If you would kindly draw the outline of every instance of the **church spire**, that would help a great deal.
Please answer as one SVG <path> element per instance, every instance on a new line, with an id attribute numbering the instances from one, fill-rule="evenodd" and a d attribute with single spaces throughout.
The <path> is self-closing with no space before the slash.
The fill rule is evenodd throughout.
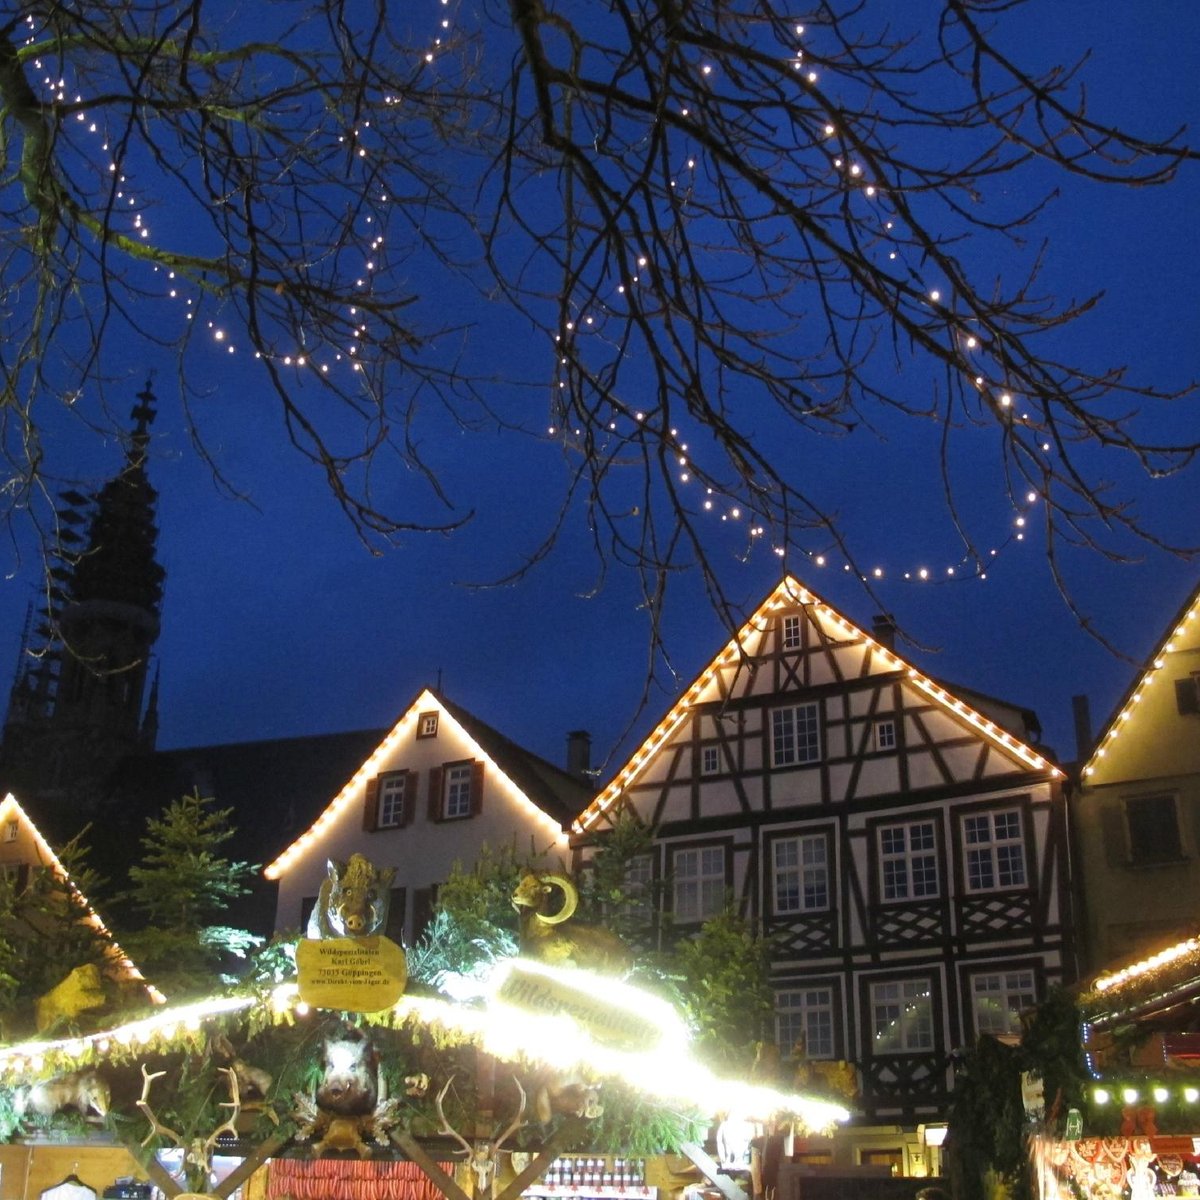
<path id="1" fill-rule="evenodd" d="M 11 698 L 0 751 L 0 784 L 72 810 L 95 802 L 102 778 L 122 756 L 142 746 L 148 729 L 152 739 L 156 716 L 142 724 L 142 706 L 153 645 L 157 639 L 165 573 L 157 560 L 156 492 L 149 482 L 146 465 L 156 402 L 149 379 L 133 406 L 123 468 L 95 493 L 64 492 L 59 517 L 60 551 L 48 569 L 40 648 L 28 647 Z"/>

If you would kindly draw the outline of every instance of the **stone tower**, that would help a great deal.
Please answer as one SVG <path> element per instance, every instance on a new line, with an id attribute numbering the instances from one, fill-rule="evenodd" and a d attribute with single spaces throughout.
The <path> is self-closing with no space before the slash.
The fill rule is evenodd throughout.
<path id="1" fill-rule="evenodd" d="M 146 457 L 155 401 L 148 382 L 131 414 L 133 424 L 121 471 L 94 493 L 65 492 L 59 514 L 60 552 L 49 569 L 45 604 L 37 628 L 26 632 L 0 745 L 0 787 L 37 803 L 38 811 L 64 827 L 84 821 L 93 813 L 103 782 L 119 760 L 134 751 L 152 749 L 158 715 L 144 705 L 152 648 L 157 638 L 165 573 L 156 558 L 156 493 L 147 476 Z"/>

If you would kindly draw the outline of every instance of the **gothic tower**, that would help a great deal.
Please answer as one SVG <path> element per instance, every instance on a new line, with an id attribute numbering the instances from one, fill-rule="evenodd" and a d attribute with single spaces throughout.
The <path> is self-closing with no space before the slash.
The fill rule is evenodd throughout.
<path id="1" fill-rule="evenodd" d="M 123 469 L 95 493 L 65 492 L 59 515 L 61 552 L 48 571 L 48 588 L 34 647 L 27 629 L 0 745 L 0 787 L 38 804 L 39 813 L 65 824 L 77 817 L 85 821 L 95 807 L 103 781 L 121 758 L 136 750 L 152 750 L 157 714 L 143 707 L 153 645 L 157 639 L 165 573 L 156 558 L 155 492 L 146 473 L 146 454 L 156 403 L 148 382 L 133 410 Z"/>

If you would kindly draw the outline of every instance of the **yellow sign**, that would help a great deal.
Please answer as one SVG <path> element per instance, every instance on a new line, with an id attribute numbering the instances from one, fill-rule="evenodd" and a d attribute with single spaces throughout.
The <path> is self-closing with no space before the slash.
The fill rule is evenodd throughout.
<path id="1" fill-rule="evenodd" d="M 624 1006 L 612 1002 L 596 992 L 594 978 L 588 983 L 575 984 L 558 975 L 536 972 L 514 962 L 496 992 L 496 997 L 503 1002 L 530 1012 L 569 1016 L 598 1043 L 626 1051 L 646 1051 L 654 1048 L 662 1040 L 663 1032 L 658 1023 Z"/>
<path id="2" fill-rule="evenodd" d="M 359 938 L 300 939 L 296 955 L 300 999 L 313 1007 L 358 1012 L 375 1012 L 392 1007 L 404 992 L 407 978 L 407 966 L 404 950 L 388 938 L 377 935 Z"/>

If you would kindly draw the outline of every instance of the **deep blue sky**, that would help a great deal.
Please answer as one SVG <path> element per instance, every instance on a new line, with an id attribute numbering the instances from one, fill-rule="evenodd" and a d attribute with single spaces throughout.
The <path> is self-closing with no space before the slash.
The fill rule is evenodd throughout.
<path id="1" fill-rule="evenodd" d="M 223 468 L 255 505 L 225 499 L 191 453 L 177 421 L 166 412 L 156 427 L 150 474 L 160 493 L 160 558 L 168 574 L 158 654 L 162 675 L 160 747 L 316 733 L 389 724 L 420 687 L 441 677 L 447 694 L 516 740 L 559 762 L 569 729 L 590 729 L 598 762 L 611 755 L 630 720 L 642 731 L 673 700 L 673 689 L 657 686 L 642 717 L 636 715 L 646 671 L 646 622 L 633 581 L 614 570 L 592 596 L 598 575 L 582 529 L 518 586 L 478 592 L 460 584 L 499 576 L 535 545 L 547 519 L 542 485 L 559 463 L 553 447 L 527 448 L 485 432 L 441 448 L 448 473 L 470 477 L 477 518 L 463 534 L 414 536 L 384 557 L 368 555 L 324 493 L 320 478 L 290 457 L 251 373 L 242 374 L 213 348 L 211 416 Z M 939 489 L 903 439 L 837 450 L 810 469 L 828 481 L 868 563 L 886 569 L 879 597 L 926 649 L 899 646 L 929 672 L 1036 708 L 1051 746 L 1072 756 L 1070 696 L 1087 692 L 1097 724 L 1107 716 L 1134 671 L 1084 634 L 1054 591 L 1035 534 L 1002 552 L 986 583 L 906 584 L 902 573 L 925 565 L 938 573 L 959 556 L 938 517 Z M 1099 366 L 1126 361 L 1137 380 L 1175 388 L 1200 375 L 1198 168 L 1192 166 L 1168 189 L 1071 188 L 1040 227 L 1051 240 L 1045 289 L 1064 297 L 1107 289 L 1107 301 L 1071 339 L 1074 355 Z M 1015 50 L 1060 60 L 1094 44 L 1090 94 L 1098 113 L 1152 136 L 1187 121 L 1200 141 L 1200 6 L 1181 0 L 1134 7 L 1109 0 L 1039 0 L 1012 36 Z M 1079 602 L 1129 655 L 1142 659 L 1200 576 L 1200 562 L 1185 563 L 1147 551 L 1138 563 L 1119 565 L 1083 557 L 1068 563 Z M 681 687 L 727 638 L 695 577 L 675 580 L 665 628 Z M 1139 510 L 1168 537 L 1200 542 L 1200 471 L 1137 489 Z M 782 563 L 763 548 L 743 562 L 743 541 L 713 525 L 714 547 L 728 589 L 749 611 L 777 581 Z M 787 568 L 867 628 L 878 605 L 841 572 L 792 558 Z M 27 558 L 0 586 L 0 670 L 10 670 L 36 575 Z M 1154 419 L 1173 431 L 1200 430 L 1200 403 L 1193 397 Z M 980 521 L 993 521 L 997 546 L 1008 539 L 1013 514 L 981 490 Z M 112 444 L 80 457 L 87 470 L 115 469 L 120 451 Z M 129 404 L 152 360 L 130 362 Z M 510 324 L 495 337 L 497 354 L 509 352 Z M 164 395 L 171 374 L 164 368 L 156 387 Z"/>

